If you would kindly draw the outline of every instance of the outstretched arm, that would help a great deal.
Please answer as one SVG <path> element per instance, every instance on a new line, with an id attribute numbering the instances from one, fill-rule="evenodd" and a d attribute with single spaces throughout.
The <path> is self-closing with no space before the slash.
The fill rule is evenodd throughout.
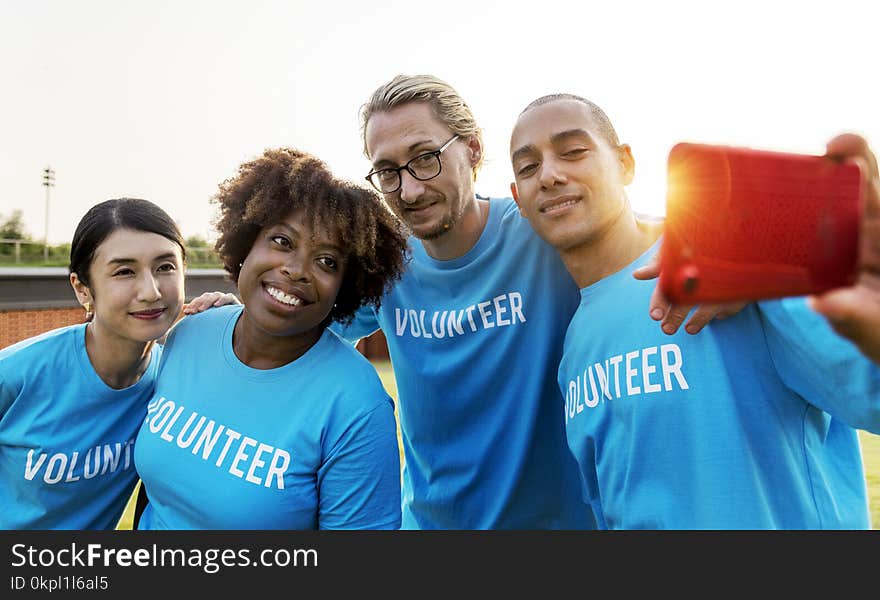
<path id="1" fill-rule="evenodd" d="M 861 233 L 860 273 L 855 286 L 835 290 L 810 298 L 811 307 L 826 318 L 837 333 L 853 341 L 866 356 L 880 365 L 880 179 L 877 162 L 865 139 L 855 134 L 843 134 L 832 139 L 827 145 L 827 155 L 842 160 L 849 160 L 859 164 L 862 174 L 862 189 L 864 210 Z"/>

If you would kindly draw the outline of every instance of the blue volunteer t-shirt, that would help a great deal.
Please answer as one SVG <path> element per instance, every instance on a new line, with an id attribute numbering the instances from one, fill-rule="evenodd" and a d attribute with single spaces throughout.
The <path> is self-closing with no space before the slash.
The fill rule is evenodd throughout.
<path id="1" fill-rule="evenodd" d="M 380 310 L 362 310 L 354 324 L 342 332 L 347 339 L 355 340 L 381 327 L 386 337 L 399 392 L 399 413 L 405 460 L 403 484 L 403 528 L 430 529 L 582 529 L 594 527 L 592 515 L 580 496 L 576 464 L 565 443 L 562 399 L 554 382 L 565 330 L 578 302 L 577 289 L 555 251 L 536 236 L 511 199 L 490 200 L 487 224 L 475 246 L 462 257 L 444 262 L 429 257 L 418 240 L 410 240 L 413 257 L 404 275 L 382 299 Z"/>
<path id="2" fill-rule="evenodd" d="M 143 529 L 396 529 L 400 523 L 400 468 L 393 405 L 371 364 L 329 329 L 301 358 L 279 368 L 258 371 L 237 359 L 232 346 L 233 329 L 243 309 L 241 305 L 217 308 L 182 320 L 170 333 L 163 354 L 156 391 L 137 439 L 135 459 L 150 501 L 138 525 Z"/>
<path id="3" fill-rule="evenodd" d="M 646 313 L 654 283 L 634 280 L 631 273 L 655 252 L 660 242 L 624 270 L 581 290 L 581 304 L 568 330 L 558 381 L 566 402 L 566 425 L 569 444 L 579 463 L 585 494 L 606 527 L 617 529 L 803 529 L 826 528 L 860 529 L 870 527 L 864 470 L 855 428 L 880 429 L 880 376 L 877 368 L 861 356 L 852 344 L 834 334 L 823 318 L 808 309 L 802 297 L 751 304 L 735 317 L 713 322 L 696 336 L 681 331 L 668 337 Z"/>
<path id="4" fill-rule="evenodd" d="M 148 369 L 135 385 L 119 390 L 110 388 L 96 373 L 88 357 L 85 345 L 86 324 L 81 324 L 54 330 L 0 350 L 0 522 L 1 529 L 113 529 L 121 515 L 137 479 L 133 461 L 133 444 L 153 388 L 159 361 L 159 346 L 154 344 Z"/>

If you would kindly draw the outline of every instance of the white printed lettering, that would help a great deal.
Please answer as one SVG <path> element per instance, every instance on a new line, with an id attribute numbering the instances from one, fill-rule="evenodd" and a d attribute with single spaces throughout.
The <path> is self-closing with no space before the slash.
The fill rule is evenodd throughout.
<path id="1" fill-rule="evenodd" d="M 151 420 L 149 426 L 150 431 L 153 433 L 157 433 L 164 426 L 175 407 L 174 402 L 168 401 L 163 403 Z"/>
<path id="2" fill-rule="evenodd" d="M 215 424 L 214 420 L 210 420 L 192 450 L 192 454 L 196 455 L 204 442 L 204 449 L 202 453 L 202 457 L 205 461 L 212 452 L 214 447 L 225 427 L 224 425 L 219 425 L 216 433 L 212 438 L 212 434 Z"/>
<path id="3" fill-rule="evenodd" d="M 190 416 L 177 436 L 176 441 L 179 448 L 186 448 L 190 446 L 206 420 L 206 417 L 201 416 L 196 426 L 190 434 L 189 437 L 184 438 L 184 437 L 192 422 L 198 414 L 196 412 L 192 412 Z"/>
<path id="4" fill-rule="evenodd" d="M 44 482 L 48 484 L 54 484 L 59 482 L 63 476 L 67 461 L 67 456 L 62 453 L 57 453 L 50 458 L 44 474 Z M 57 475 L 52 475 L 52 472 L 55 465 L 58 465 Z"/>
<path id="5" fill-rule="evenodd" d="M 401 337 L 406 330 L 407 320 L 408 314 L 406 310 L 401 311 L 401 308 L 395 308 L 395 315 L 396 333 L 397 337 Z"/>
<path id="6" fill-rule="evenodd" d="M 521 294 L 517 292 L 511 292 L 509 295 L 509 299 L 511 307 L 512 319 L 512 323 L 516 323 L 516 316 L 518 315 L 521 322 L 525 322 L 526 319 L 522 309 L 523 303 Z"/>
<path id="7" fill-rule="evenodd" d="M 434 312 L 432 319 L 432 332 L 435 338 L 444 338 L 446 333 L 445 331 L 444 324 L 445 319 L 448 312 L 444 310 L 440 313 Z M 440 318 L 440 327 L 438 331 L 437 325 L 438 315 Z"/>
<path id="8" fill-rule="evenodd" d="M 246 476 L 246 480 L 250 482 L 258 485 L 263 482 L 260 478 L 255 476 L 255 470 L 267 464 L 260 457 L 262 454 L 274 450 L 273 446 L 264 443 L 260 443 L 251 463 L 251 465 Z"/>
<path id="9" fill-rule="evenodd" d="M 76 466 L 78 459 L 79 452 L 74 451 L 71 456 L 67 472 L 67 476 L 65 478 L 65 482 L 73 482 L 79 480 L 80 478 L 78 475 L 74 476 L 73 472 Z"/>
<path id="10" fill-rule="evenodd" d="M 616 355 L 599 362 L 592 363 L 584 370 L 570 378 L 565 393 L 565 411 L 567 419 L 573 418 L 582 411 L 583 407 L 594 408 L 602 401 L 622 397 L 621 375 L 625 384 L 625 396 L 634 396 L 674 390 L 673 380 L 682 391 L 690 388 L 685 376 L 681 348 L 676 344 L 665 344 L 658 347 L 653 346 Z M 663 384 L 659 383 L 656 374 L 662 372 Z M 614 383 L 614 397 L 611 393 L 612 379 Z M 660 365 L 658 369 L 656 357 L 659 353 Z M 584 397 L 581 405 L 581 393 Z M 641 387 L 636 383 L 641 381 Z"/>
<path id="11" fill-rule="evenodd" d="M 410 327 L 411 335 L 414 337 L 421 337 L 421 330 L 419 327 L 418 316 L 415 310 L 411 309 L 408 311 L 409 315 Z"/>
<path id="12" fill-rule="evenodd" d="M 507 299 L 506 295 L 500 295 L 493 298 L 493 300 L 497 321 L 497 326 L 503 326 L 510 325 L 511 323 L 510 319 L 503 318 L 502 315 L 507 312 L 507 308 L 500 302 Z"/>
<path id="13" fill-rule="evenodd" d="M 632 385 L 633 377 L 637 375 L 638 371 L 632 367 L 632 360 L 638 357 L 639 353 L 638 351 L 635 351 L 626 353 L 626 378 L 627 395 L 635 395 L 641 393 L 640 388 Z"/>
<path id="14" fill-rule="evenodd" d="M 266 487 L 270 487 L 273 474 L 277 477 L 277 489 L 284 489 L 284 484 L 283 475 L 290 461 L 290 454 L 279 448 L 276 451 L 268 471 L 264 485 Z"/>
<path id="15" fill-rule="evenodd" d="M 169 442 L 173 440 L 173 436 L 169 434 L 170 430 L 179 417 L 185 407 L 181 406 L 180 405 L 174 415 L 169 421 L 165 427 L 160 437 L 164 440 Z"/>
<path id="16" fill-rule="evenodd" d="M 40 453 L 40 454 L 35 465 L 33 462 L 34 449 L 29 449 L 27 457 L 27 462 L 25 468 L 25 479 L 32 481 L 36 473 L 47 457 L 45 453 Z"/>
<path id="17" fill-rule="evenodd" d="M 233 441 L 241 437 L 240 433 L 227 427 L 225 434 L 228 438 L 215 464 L 218 468 L 222 463 Z"/>
<path id="18" fill-rule="evenodd" d="M 661 356 L 661 365 L 664 379 L 665 389 L 668 391 L 672 389 L 670 374 L 675 376 L 681 389 L 689 389 L 688 384 L 681 370 L 682 366 L 682 358 L 680 348 L 675 344 L 667 344 L 661 346 L 660 350 Z M 669 361 L 669 354 L 673 355 L 673 361 Z"/>
<path id="19" fill-rule="evenodd" d="M 238 469 L 238 464 L 243 461 L 249 458 L 246 452 L 247 447 L 257 445 L 257 440 L 244 435 L 229 469 L 230 473 L 240 478 L 244 476 L 244 472 Z"/>
<path id="20" fill-rule="evenodd" d="M 651 347 L 643 349 L 642 353 L 642 367 L 643 385 L 645 393 L 652 393 L 661 391 L 662 388 L 660 384 L 652 384 L 650 381 L 650 374 L 656 372 L 656 367 L 649 364 L 649 357 L 657 353 L 657 347 Z"/>

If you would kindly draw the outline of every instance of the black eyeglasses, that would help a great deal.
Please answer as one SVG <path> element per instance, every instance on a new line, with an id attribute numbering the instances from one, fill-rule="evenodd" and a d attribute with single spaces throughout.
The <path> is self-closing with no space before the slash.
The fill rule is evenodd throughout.
<path id="1" fill-rule="evenodd" d="M 400 167 L 379 169 L 371 172 L 366 176 L 366 180 L 379 192 L 387 194 L 395 192 L 402 186 L 401 171 L 405 169 L 417 180 L 426 181 L 435 178 L 441 173 L 442 167 L 439 155 L 460 137 L 455 135 L 437 150 L 419 155 Z"/>

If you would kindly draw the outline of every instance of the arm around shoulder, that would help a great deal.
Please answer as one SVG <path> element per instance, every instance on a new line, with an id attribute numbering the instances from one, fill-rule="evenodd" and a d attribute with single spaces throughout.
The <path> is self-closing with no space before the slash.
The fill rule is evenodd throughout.
<path id="1" fill-rule="evenodd" d="M 380 329 L 377 313 L 375 307 L 371 305 L 363 305 L 355 314 L 352 321 L 347 324 L 335 322 L 330 325 L 330 329 L 336 333 L 342 339 L 354 345 L 361 339 L 370 335 Z"/>

